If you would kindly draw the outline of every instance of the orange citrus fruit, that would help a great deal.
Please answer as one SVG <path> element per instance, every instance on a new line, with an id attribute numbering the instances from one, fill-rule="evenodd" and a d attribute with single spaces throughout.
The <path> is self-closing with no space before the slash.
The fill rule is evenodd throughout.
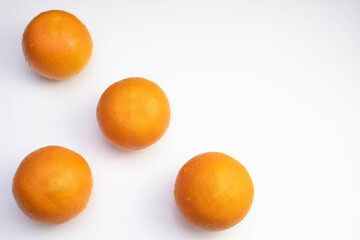
<path id="1" fill-rule="evenodd" d="M 26 59 L 31 68 L 41 75 L 49 79 L 60 80 L 70 77 L 79 73 L 88 62 L 92 52 L 92 39 L 85 25 L 75 16 L 67 12 L 59 10 L 50 10 L 39 14 L 28 24 L 23 34 L 22 43 L 23 51 Z"/>
<path id="2" fill-rule="evenodd" d="M 35 221 L 46 224 L 51 225 L 64 223 L 78 215 L 87 205 L 92 189 L 92 176 L 91 171 L 86 161 L 78 154 L 66 148 L 57 146 L 48 146 L 39 149 L 26 156 L 19 166 L 14 176 L 12 189 L 14 197 L 20 209 L 30 218 Z"/>
<path id="3" fill-rule="evenodd" d="M 99 126 L 102 132 L 109 141 L 119 148 L 125 150 L 133 150 L 145 148 L 158 140 L 165 132 L 169 124 L 170 118 L 170 108 L 168 100 L 165 94 L 160 87 L 153 82 L 143 78 L 134 77 L 119 81 L 113 84 L 105 90 L 100 99 L 97 106 L 97 118 Z"/>
<path id="4" fill-rule="evenodd" d="M 242 164 L 233 158 L 225 154 L 216 152 L 209 152 L 196 156 L 187 162 L 180 170 L 177 176 L 174 193 L 177 206 L 180 211 L 187 221 L 196 228 L 208 231 L 215 231 L 224 230 L 235 225 L 245 217 L 251 207 L 254 191 L 252 181 L 247 171 Z"/>

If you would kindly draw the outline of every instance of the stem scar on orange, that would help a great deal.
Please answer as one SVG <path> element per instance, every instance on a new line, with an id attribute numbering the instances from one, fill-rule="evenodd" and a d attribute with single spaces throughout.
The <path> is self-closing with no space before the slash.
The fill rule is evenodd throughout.
<path id="1" fill-rule="evenodd" d="M 26 60 L 31 68 L 39 74 L 49 79 L 60 80 L 68 78 L 79 73 L 89 61 L 92 51 L 92 39 L 85 25 L 76 17 L 70 13 L 59 10 L 49 10 L 51 11 L 42 12 L 30 21 L 23 34 L 22 43 L 23 52 Z"/>
<path id="2" fill-rule="evenodd" d="M 136 77 L 132 77 L 117 82 L 108 87 L 102 95 L 97 106 L 97 120 L 100 128 L 105 137 L 113 144 L 119 148 L 125 150 L 135 150 L 144 148 L 152 144 L 162 137 L 168 127 L 170 119 L 170 106 L 167 98 L 165 94 L 157 84 L 144 78 Z"/>
<path id="3" fill-rule="evenodd" d="M 245 167 L 233 158 L 225 154 L 217 152 L 209 152 L 196 156 L 187 162 L 180 170 L 177 176 L 174 193 L 176 203 L 179 210 L 187 221 L 194 227 L 206 231 L 215 231 L 224 230 L 235 225 L 245 217 L 249 210 L 252 204 L 254 191 L 252 181 Z"/>
<path id="4" fill-rule="evenodd" d="M 86 207 L 90 197 L 93 183 L 91 171 L 86 161 L 78 154 L 66 148 L 57 146 L 49 146 L 38 149 L 26 156 L 20 164 L 14 176 L 12 188 L 13 195 L 19 208 L 30 218 L 34 221 L 50 225 L 61 224 L 77 216 Z"/>

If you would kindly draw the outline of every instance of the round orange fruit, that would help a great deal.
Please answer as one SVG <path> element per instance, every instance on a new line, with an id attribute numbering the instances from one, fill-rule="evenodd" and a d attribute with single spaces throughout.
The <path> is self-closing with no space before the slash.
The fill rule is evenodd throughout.
<path id="1" fill-rule="evenodd" d="M 177 206 L 180 211 L 185 218 L 193 227 L 207 231 L 218 231 L 227 229 L 235 225 L 245 217 L 249 210 L 252 204 L 254 191 L 252 181 L 247 171 L 242 164 L 233 158 L 225 154 L 217 152 L 209 152 L 196 156 L 187 162 L 180 170 L 177 176 L 174 193 Z"/>
<path id="2" fill-rule="evenodd" d="M 87 205 L 92 189 L 92 176 L 91 171 L 86 161 L 78 154 L 66 148 L 57 146 L 48 146 L 39 149 L 31 153 L 23 159 L 14 175 L 12 189 L 15 200 L 20 209 L 30 218 L 34 221 L 50 225 L 61 224 L 77 216 Z"/>
<path id="3" fill-rule="evenodd" d="M 60 80 L 68 78 L 79 73 L 89 61 L 92 51 L 92 39 L 85 25 L 75 16 L 65 11 L 57 10 L 50 10 L 39 14 L 28 24 L 23 34 L 22 45 L 24 54 L 29 66 L 39 74 L 49 79 Z"/>
<path id="4" fill-rule="evenodd" d="M 153 82 L 143 78 L 135 77 L 119 81 L 113 84 L 105 90 L 100 99 L 97 106 L 97 121 L 102 132 L 109 141 L 120 149 L 127 150 L 135 150 L 144 148 L 152 144 L 162 137 L 168 127 L 170 119 L 170 108 L 168 100 L 165 94 L 160 87 Z"/>

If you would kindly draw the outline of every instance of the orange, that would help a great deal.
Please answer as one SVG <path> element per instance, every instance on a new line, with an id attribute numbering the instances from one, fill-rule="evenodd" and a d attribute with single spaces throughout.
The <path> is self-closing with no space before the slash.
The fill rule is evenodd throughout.
<path id="1" fill-rule="evenodd" d="M 122 80 L 115 83 L 108 87 L 102 95 L 97 106 L 97 118 L 99 126 L 102 132 L 109 141 L 120 149 L 127 150 L 133 150 L 145 148 L 158 140 L 165 132 L 169 124 L 170 118 L 170 108 L 168 100 L 165 94 L 160 87 L 153 82 L 143 78 L 134 77 Z"/>
<path id="2" fill-rule="evenodd" d="M 251 207 L 254 191 L 252 181 L 246 169 L 237 161 L 233 158 L 225 154 L 217 152 L 209 152 L 196 156 L 187 162 L 180 170 L 177 176 L 174 193 L 177 206 L 180 211 L 187 221 L 196 228 L 208 231 L 215 231 L 224 230 L 235 225 L 245 217 Z"/>
<path id="3" fill-rule="evenodd" d="M 88 62 L 92 52 L 92 39 L 85 25 L 75 16 L 67 12 L 59 10 L 52 10 L 41 13 L 31 20 L 23 33 L 22 44 L 24 54 L 29 66 L 39 74 L 49 79 L 60 80 L 70 77 L 79 73 Z"/>
<path id="4" fill-rule="evenodd" d="M 50 225 L 63 223 L 77 216 L 86 206 L 90 197 L 92 188 L 92 176 L 91 171 L 86 161 L 78 154 L 66 148 L 57 146 L 47 146 L 39 149 L 26 156 L 19 166 L 14 176 L 12 189 L 15 200 L 20 209 L 31 219 L 38 222 Z"/>

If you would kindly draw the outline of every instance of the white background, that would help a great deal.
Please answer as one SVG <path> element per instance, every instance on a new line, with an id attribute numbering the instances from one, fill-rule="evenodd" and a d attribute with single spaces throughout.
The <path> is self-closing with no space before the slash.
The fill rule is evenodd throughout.
<path id="1" fill-rule="evenodd" d="M 155 1 L 47 1 L 1 1 L 0 19 L 0 239 L 8 240 L 27 239 L 156 239 L 258 239 L 328 239 L 360 240 L 360 30 L 360 1 L 295 1 L 291 0 L 277 1 L 226 1 Z M 173 196 L 173 186 L 178 169 L 191 157 L 207 151 L 221 151 L 239 160 L 248 170 L 254 182 L 255 194 L 253 205 L 247 217 L 235 227 L 224 232 L 208 233 L 192 229 L 183 219 L 176 207 Z M 11 193 L 12 177 L 19 163 L 26 155 L 40 147 L 54 144 L 67 147 L 81 154 L 88 162 L 93 172 L 94 188 L 88 207 L 76 218 L 62 225 L 49 227 L 32 222 L 17 207 Z M 161 140 L 147 149 L 134 152 L 123 152 L 110 145 L 99 131 L 95 116 L 96 104 L 102 92 L 112 83 L 130 76 L 146 77 L 160 85 L 166 93 L 171 104 L 172 116 L 169 129 Z M 94 45 L 92 57 L 87 67 L 77 76 L 61 82 L 47 80 L 34 73 L 25 62 L 21 47 L 22 34 L 28 22 L 39 13 L 51 9 L 61 9 L 73 13 L 86 24 L 92 36 Z"/>

